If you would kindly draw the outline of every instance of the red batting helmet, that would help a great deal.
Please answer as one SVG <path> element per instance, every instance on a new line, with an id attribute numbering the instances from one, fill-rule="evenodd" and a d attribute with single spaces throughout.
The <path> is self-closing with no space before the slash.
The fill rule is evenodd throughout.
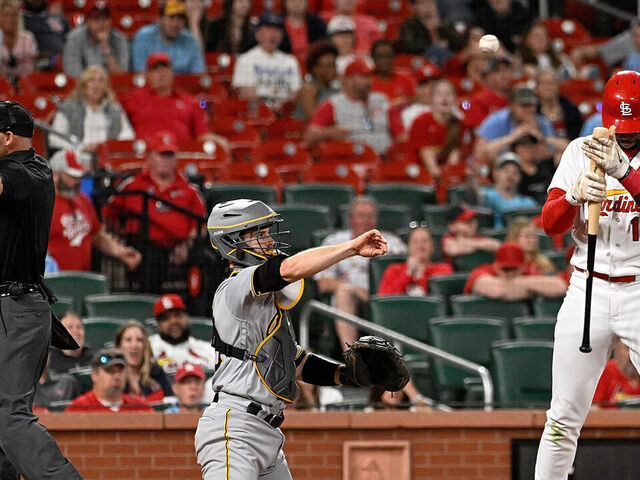
<path id="1" fill-rule="evenodd" d="M 603 126 L 608 128 L 612 125 L 616 125 L 616 133 L 631 133 L 640 132 L 640 73 L 635 71 L 625 70 L 614 74 L 608 81 L 605 86 L 603 94 L 602 115 Z"/>

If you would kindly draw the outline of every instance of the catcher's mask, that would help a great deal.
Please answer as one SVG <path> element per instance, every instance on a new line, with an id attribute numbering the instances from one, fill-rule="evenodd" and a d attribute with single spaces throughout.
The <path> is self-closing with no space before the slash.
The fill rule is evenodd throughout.
<path id="1" fill-rule="evenodd" d="M 224 258 L 231 261 L 235 264 L 246 266 L 260 265 L 267 260 L 268 256 L 287 252 L 290 246 L 281 239 L 290 232 L 286 231 L 280 232 L 279 225 L 283 218 L 261 201 L 245 199 L 240 199 L 216 204 L 213 208 L 209 217 L 207 226 L 213 248 Z M 246 232 L 254 232 L 247 238 L 241 238 Z M 267 236 L 263 230 L 266 228 L 272 229 Z M 257 245 L 248 246 L 252 240 L 256 241 Z M 271 246 L 270 239 L 274 240 Z"/>

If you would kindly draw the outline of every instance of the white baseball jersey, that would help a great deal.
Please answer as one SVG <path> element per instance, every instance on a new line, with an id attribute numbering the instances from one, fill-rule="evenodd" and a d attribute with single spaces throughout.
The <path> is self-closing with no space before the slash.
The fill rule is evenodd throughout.
<path id="1" fill-rule="evenodd" d="M 162 339 L 159 334 L 154 334 L 149 337 L 149 341 L 151 345 L 154 356 L 158 364 L 162 367 L 165 372 L 170 374 L 175 373 L 180 366 L 187 363 L 198 365 L 205 370 L 214 370 L 216 359 L 215 351 L 209 342 L 198 339 L 194 337 L 190 337 L 185 341 L 178 344 L 171 344 Z"/>

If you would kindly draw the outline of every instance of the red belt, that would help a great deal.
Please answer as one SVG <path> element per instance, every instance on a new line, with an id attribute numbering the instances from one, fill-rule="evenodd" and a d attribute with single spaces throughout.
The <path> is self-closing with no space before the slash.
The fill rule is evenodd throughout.
<path id="1" fill-rule="evenodd" d="M 624 283 L 635 282 L 638 278 L 637 276 L 633 275 L 611 277 L 608 275 L 597 272 L 593 272 L 593 276 L 600 279 L 611 282 L 618 283 Z M 577 271 L 582 272 L 586 272 L 582 268 L 574 267 Z"/>

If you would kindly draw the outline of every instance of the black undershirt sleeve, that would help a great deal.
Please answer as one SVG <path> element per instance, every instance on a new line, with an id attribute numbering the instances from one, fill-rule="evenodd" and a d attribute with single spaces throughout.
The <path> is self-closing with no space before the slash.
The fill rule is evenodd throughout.
<path id="1" fill-rule="evenodd" d="M 277 255 L 271 257 L 264 263 L 257 267 L 253 276 L 253 286 L 256 293 L 261 294 L 280 290 L 291 283 L 283 279 L 280 273 L 280 265 L 287 255 Z"/>

